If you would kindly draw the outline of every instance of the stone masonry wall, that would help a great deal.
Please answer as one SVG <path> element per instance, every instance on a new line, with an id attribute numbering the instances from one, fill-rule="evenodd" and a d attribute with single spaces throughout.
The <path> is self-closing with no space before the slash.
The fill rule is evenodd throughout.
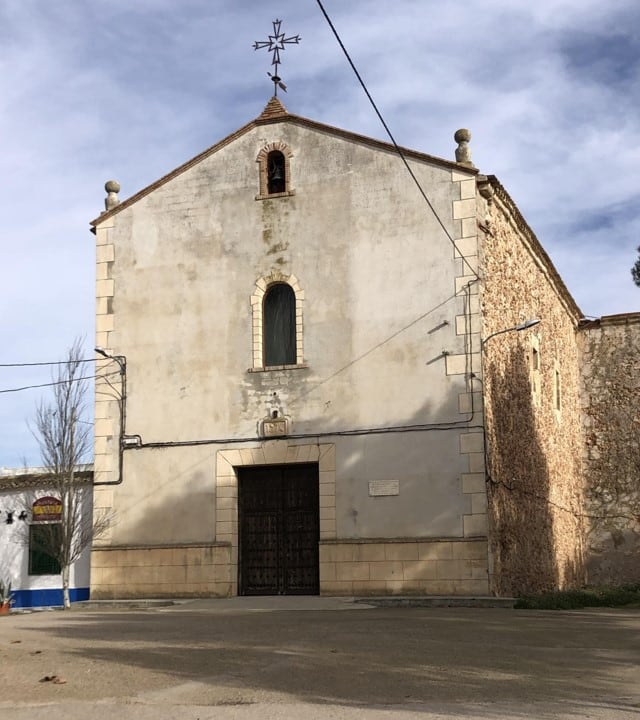
<path id="1" fill-rule="evenodd" d="M 91 575 L 91 598 L 101 600 L 130 598 L 203 597 L 228 597 L 231 593 L 232 581 L 230 575 L 230 546 L 226 543 L 213 543 L 208 545 L 176 545 L 172 547 L 121 547 L 117 546 L 93 548 Z"/>
<path id="2" fill-rule="evenodd" d="M 580 337 L 582 349 L 582 401 L 585 436 L 584 457 L 587 509 L 589 523 L 587 541 L 587 579 L 590 584 L 640 582 L 640 313 L 605 317 L 584 325 Z"/>
<path id="3" fill-rule="evenodd" d="M 473 539 L 461 538 L 455 539 L 407 538 L 390 540 L 373 540 L 369 539 L 324 541 L 320 542 L 320 591 L 322 595 L 346 595 L 369 596 L 393 594 L 408 595 L 487 595 L 487 544 L 485 538 Z"/>
<path id="4" fill-rule="evenodd" d="M 483 238 L 481 249 L 481 293 L 483 350 L 482 354 L 485 409 L 492 590 L 498 594 L 515 595 L 583 584 L 583 498 L 579 393 L 579 364 L 576 329 L 580 313 L 546 255 L 509 196 L 495 178 L 479 178 L 478 221 Z M 541 319 L 538 325 L 522 331 L 501 332 L 533 318 Z"/>

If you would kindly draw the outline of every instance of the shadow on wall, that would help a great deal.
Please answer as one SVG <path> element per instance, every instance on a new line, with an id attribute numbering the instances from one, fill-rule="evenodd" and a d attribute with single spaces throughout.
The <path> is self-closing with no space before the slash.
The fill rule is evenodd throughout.
<path id="1" fill-rule="evenodd" d="M 519 346 L 507 358 L 503 369 L 493 361 L 486 367 L 487 401 L 488 491 L 491 544 L 494 561 L 494 590 L 501 595 L 522 595 L 582 584 L 582 569 L 581 550 L 574 542 L 573 556 L 564 558 L 561 572 L 555 537 L 559 529 L 555 527 L 554 507 L 551 501 L 552 482 L 562 482 L 562 478 L 551 476 L 543 439 L 536 421 L 536 409 L 533 404 L 528 360 L 523 349 Z"/>
<path id="2" fill-rule="evenodd" d="M 293 444 L 335 443 L 338 457 L 339 495 L 339 536 L 349 538 L 462 536 L 462 516 L 469 511 L 460 490 L 460 475 L 469 472 L 469 457 L 460 453 L 460 435 L 470 429 L 481 430 L 482 415 L 479 405 L 466 415 L 458 413 L 458 397 L 468 389 L 463 378 L 456 376 L 445 379 L 449 387 L 437 404 L 427 398 L 415 412 L 402 416 L 390 416 L 382 412 L 372 426 L 409 426 L 415 429 L 341 436 L 342 432 L 354 429 L 329 410 L 323 415 L 316 415 L 303 423 L 295 422 L 298 408 L 290 402 L 294 433 L 309 433 L 305 439 L 274 439 L 266 443 L 287 446 Z M 226 443 L 189 447 L 146 448 L 125 452 L 124 484 L 118 491 L 118 523 L 115 544 L 158 545 L 215 541 L 216 489 L 215 485 L 216 455 L 219 450 L 257 448 L 261 442 L 252 441 L 233 446 Z M 386 497 L 370 497 L 369 481 L 400 480 L 400 494 Z M 334 433 L 321 438 L 312 434 L 314 429 L 322 433 Z"/>
<path id="3" fill-rule="evenodd" d="M 186 449 L 182 448 L 165 450 L 159 449 L 132 450 L 125 453 L 123 485 L 120 490 L 113 536 L 117 538 L 114 544 L 150 545 L 168 543 L 177 535 L 182 543 L 214 542 L 215 538 L 214 522 L 215 502 L 215 488 L 211 481 L 215 471 L 215 448 L 205 447 Z"/>
<path id="4" fill-rule="evenodd" d="M 342 437 L 333 435 L 326 440 L 336 445 L 337 465 L 337 530 L 339 538 L 460 537 L 463 533 L 463 515 L 470 512 L 460 488 L 460 476 L 469 471 L 469 458 L 460 454 L 460 436 L 472 429 L 479 431 L 481 423 L 480 408 L 475 408 L 475 414 L 457 414 L 450 409 L 457 406 L 458 396 L 466 388 L 452 384 L 451 393 L 441 405 L 434 405 L 427 400 L 413 415 L 401 419 L 380 417 L 380 424 L 395 424 L 423 428 L 419 430 Z M 398 493 L 390 496 L 372 496 L 369 487 L 370 482 L 391 480 L 399 480 Z M 339 432 L 340 426 L 329 419 L 318 418 L 316 427 L 324 425 Z M 451 422 L 445 428 L 441 422 Z"/>

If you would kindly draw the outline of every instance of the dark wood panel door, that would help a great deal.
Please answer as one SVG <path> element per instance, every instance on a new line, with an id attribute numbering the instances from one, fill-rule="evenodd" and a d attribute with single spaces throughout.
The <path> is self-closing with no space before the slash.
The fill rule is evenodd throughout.
<path id="1" fill-rule="evenodd" d="M 239 592 L 244 595 L 319 594 L 319 524 L 318 467 L 315 463 L 295 465 L 239 468 Z"/>

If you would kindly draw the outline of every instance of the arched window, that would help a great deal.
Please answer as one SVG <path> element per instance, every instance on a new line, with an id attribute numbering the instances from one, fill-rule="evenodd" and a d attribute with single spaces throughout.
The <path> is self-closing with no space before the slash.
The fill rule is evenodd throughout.
<path id="1" fill-rule="evenodd" d="M 286 189 L 286 169 L 285 158 L 282 152 L 275 150 L 269 153 L 267 160 L 267 168 L 268 194 L 284 193 Z"/>
<path id="2" fill-rule="evenodd" d="M 296 305 L 295 294 L 291 286 L 285 283 L 276 283 L 269 286 L 264 296 L 263 307 L 263 331 L 264 367 L 296 364 Z"/>
<path id="3" fill-rule="evenodd" d="M 284 366 L 291 368 L 307 368 L 304 353 L 303 311 L 305 295 L 297 277 L 293 274 L 287 275 L 274 270 L 269 275 L 258 278 L 250 298 L 252 317 L 251 325 L 252 333 L 252 365 L 249 372 L 259 372 Z"/>
<path id="4" fill-rule="evenodd" d="M 291 150 L 284 142 L 278 141 L 267 144 L 261 149 L 256 159 L 259 165 L 259 192 L 255 200 L 265 200 L 273 198 L 293 196 L 295 192 L 291 185 L 291 166 L 290 161 L 293 155 Z"/>

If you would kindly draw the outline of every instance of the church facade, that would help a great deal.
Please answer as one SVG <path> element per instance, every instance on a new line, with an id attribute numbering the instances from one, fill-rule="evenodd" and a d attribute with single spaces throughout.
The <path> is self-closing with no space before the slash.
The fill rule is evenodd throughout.
<path id="1" fill-rule="evenodd" d="M 406 150 L 402 153 L 433 208 L 426 203 L 393 146 L 290 114 L 275 97 L 258 118 L 149 187 L 121 203 L 116 182 L 107 183 L 107 210 L 93 222 L 97 251 L 97 345 L 101 358 L 96 393 L 94 508 L 114 511 L 116 519 L 108 534 L 94 544 L 91 561 L 91 597 L 226 596 L 240 594 L 392 594 L 485 595 L 583 583 L 586 542 L 580 339 L 581 314 L 539 243 L 497 178 L 480 175 L 468 158 L 468 134 L 457 132 L 457 162 Z"/>

